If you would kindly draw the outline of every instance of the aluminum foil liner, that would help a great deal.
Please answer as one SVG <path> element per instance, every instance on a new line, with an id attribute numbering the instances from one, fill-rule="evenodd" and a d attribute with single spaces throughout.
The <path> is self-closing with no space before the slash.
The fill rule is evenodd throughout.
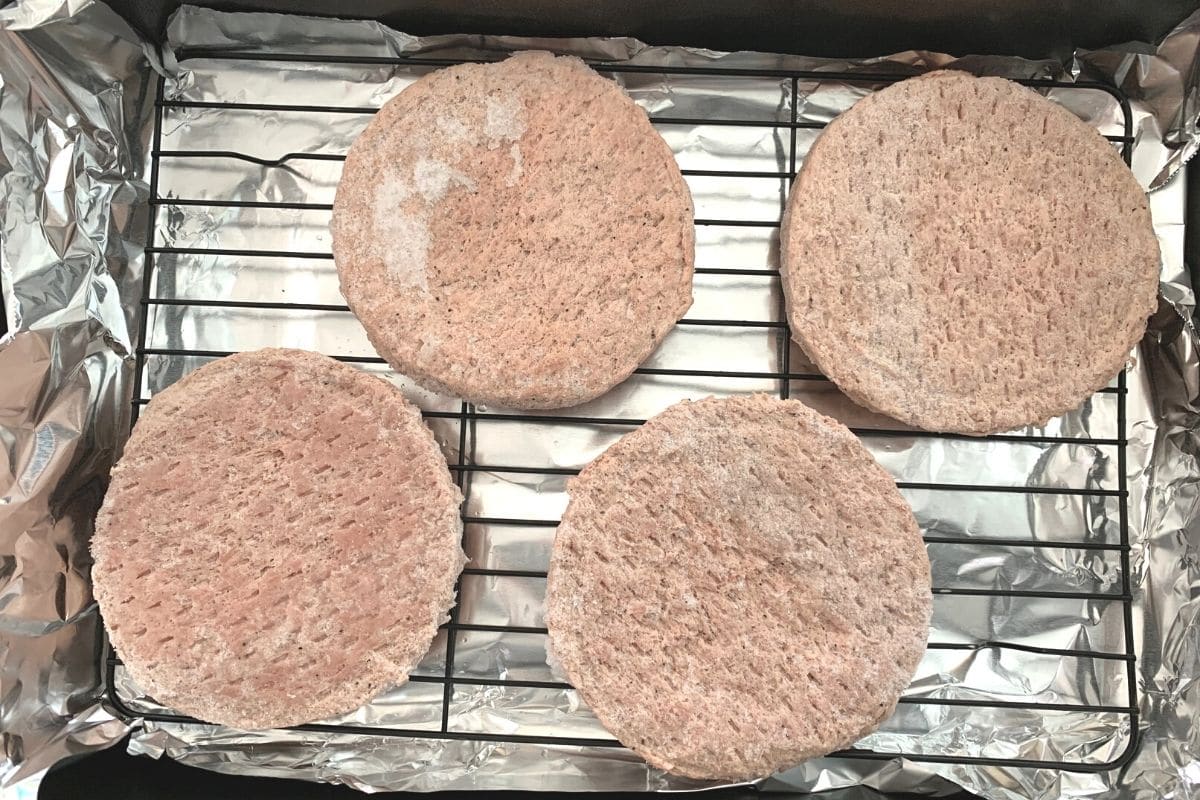
<path id="1" fill-rule="evenodd" d="M 99 4 L 21 3 L 0 10 L 0 276 L 9 331 L 0 342 L 0 794 L 33 797 L 43 771 L 60 758 L 106 745 L 124 735 L 128 726 L 99 704 L 98 642 L 101 632 L 90 590 L 88 541 L 107 475 L 127 431 L 133 342 L 136 334 L 142 254 L 147 228 L 147 187 L 140 178 L 145 162 L 152 83 L 140 42 L 117 15 Z"/>
<path id="2" fill-rule="evenodd" d="M 1200 616 L 1197 398 L 1200 382 L 1192 293 L 1182 259 L 1184 180 L 1171 177 L 1196 148 L 1196 60 L 1200 14 L 1186 21 L 1160 46 L 1076 53 L 1071 63 L 910 52 L 861 63 L 650 46 L 628 39 L 537 40 L 478 36 L 412 37 L 369 23 L 182 9 L 171 22 L 167 48 L 143 55 L 133 35 L 103 6 L 33 1 L 0 12 L 0 128 L 5 297 L 14 332 L 0 343 L 0 435 L 7 463 L 0 477 L 0 620 L 6 635 L 1 674 L 5 786 L 29 787 L 56 758 L 117 740 L 132 725 L 131 750 L 222 771 L 342 782 L 364 789 L 688 789 L 702 786 L 652 770 L 621 748 L 281 731 L 247 733 L 217 726 L 156 722 L 137 716 L 162 711 L 117 668 L 116 696 L 130 717 L 101 701 L 97 621 L 88 588 L 86 542 L 105 476 L 128 428 L 130 395 L 147 398 L 205 360 L 194 355 L 150 355 L 142 386 L 131 381 L 147 220 L 159 252 L 148 311 L 146 345 L 153 350 L 231 351 L 285 343 L 339 355 L 373 355 L 354 317 L 318 306 L 342 304 L 331 261 L 322 258 L 225 256 L 213 249 L 328 253 L 328 211 L 205 205 L 205 201 L 331 202 L 341 163 L 297 158 L 273 165 L 233 158 L 162 158 L 157 196 L 168 199 L 147 215 L 150 63 L 165 71 L 167 100 L 378 107 L 425 70 L 407 66 L 184 58 L 184 47 L 326 55 L 495 57 L 503 50 L 538 48 L 636 65 L 855 70 L 905 75 L 944 65 L 1011 77 L 1079 78 L 1119 84 L 1134 104 L 1134 173 L 1149 188 L 1164 258 L 1161 307 L 1126 375 L 1126 459 L 1141 737 L 1126 768 L 1094 774 L 912 762 L 817 759 L 763 782 L 764 789 L 817 790 L 856 785 L 943 795 L 958 785 L 992 798 L 1187 796 L 1200 784 L 1200 760 L 1190 722 L 1200 705 Z M 827 382 L 793 381 L 792 395 L 854 426 L 877 458 L 897 476 L 927 535 L 1006 537 L 1042 546 L 930 545 L 935 585 L 960 588 L 1109 593 L 1123 589 L 1119 552 L 1070 544 L 1113 544 L 1119 537 L 1117 431 L 1116 394 L 1103 393 L 1022 441 L 941 439 L 910 433 L 849 403 Z M 564 477 L 610 445 L 628 425 L 550 422 L 502 409 L 478 409 L 486 416 L 468 427 L 464 457 L 476 464 L 537 466 L 547 473 L 471 472 L 468 512 L 473 518 L 541 518 L 551 525 L 469 524 L 466 545 L 474 567 L 544 570 L 555 521 L 565 505 Z M 659 127 L 685 169 L 780 172 L 788 169 L 787 122 L 792 112 L 787 79 L 649 74 L 616 76 L 650 115 L 757 120 L 755 128 L 694 124 Z M 1107 763 L 1136 744 L 1125 714 L 911 704 L 862 744 L 877 750 Z M 1120 661 L 985 648 L 930 651 L 909 690 L 911 697 L 1125 705 L 1130 686 Z M 936 600 L 933 642 L 964 643 L 990 640 L 1089 652 L 1120 652 L 1125 644 L 1120 602 L 1092 599 L 958 596 Z M 781 298 L 772 275 L 698 274 L 692 317 L 748 320 L 744 330 L 679 326 L 646 366 L 771 372 L 778 367 Z M 289 153 L 343 154 L 370 116 L 239 110 L 209 105 L 164 109 L 161 150 L 233 150 L 268 161 Z M 449 729 L 465 733 L 609 738 L 572 691 L 557 688 L 455 684 Z M 608 395 L 567 413 L 596 418 L 645 418 L 678 399 L 779 389 L 775 380 L 638 375 Z M 460 680 L 554 681 L 540 633 L 456 632 L 454 674 Z M 410 683 L 331 723 L 435 731 L 439 725 L 446 642 L 442 634 Z M 459 620 L 478 625 L 541 627 L 542 581 L 536 577 L 465 576 Z M 784 180 L 691 176 L 698 218 L 777 221 L 786 189 Z M 698 227 L 697 266 L 766 270 L 777 264 L 776 232 L 768 226 Z M 823 123 L 878 85 L 828 79 L 800 81 L 797 118 Z M 423 407 L 450 460 L 459 456 L 458 400 L 426 392 L 380 366 L 368 365 Z M 1121 109 L 1106 93 L 1060 89 L 1049 94 L 1107 134 L 1122 134 Z M 925 483 L 1096 491 L 1094 495 L 945 492 Z M 313 303 L 310 310 L 187 305 L 195 300 Z M 796 150 L 801 158 L 818 132 L 799 130 Z M 804 372 L 804 357 L 792 348 L 792 370 Z"/>

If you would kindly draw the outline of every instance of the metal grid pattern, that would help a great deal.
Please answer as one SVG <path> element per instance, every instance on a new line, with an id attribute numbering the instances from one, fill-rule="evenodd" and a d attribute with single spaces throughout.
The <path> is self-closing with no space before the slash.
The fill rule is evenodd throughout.
<path id="1" fill-rule="evenodd" d="M 1006 702 L 975 699 L 915 696 L 901 699 L 901 706 L 916 704 L 971 706 L 987 712 L 1014 709 L 1115 714 L 1128 721 L 1131 739 L 1124 754 L 1108 763 L 1016 757 L 969 757 L 937 752 L 900 753 L 851 748 L 836 755 L 861 759 L 889 759 L 901 755 L 916 761 L 1004 766 L 1024 766 L 1087 772 L 1111 769 L 1128 759 L 1134 750 L 1138 720 L 1133 627 L 1130 600 L 1128 494 L 1126 483 L 1126 380 L 1123 374 L 1102 393 L 1115 396 L 1117 431 L 1109 438 L 1023 434 L 995 435 L 981 441 L 1027 443 L 1064 443 L 1110 447 L 1115 451 L 1116 489 L 913 483 L 899 482 L 901 489 L 979 493 L 1055 494 L 1117 505 L 1120 524 L 1119 541 L 1036 542 L 1036 546 L 1112 552 L 1119 560 L 1119 593 L 1009 589 L 934 587 L 935 597 L 948 595 L 1096 601 L 1119 604 L 1124 649 L 1116 652 L 1046 647 L 987 639 L 971 642 L 930 642 L 930 650 L 1015 651 L 1123 665 L 1128 702 L 1117 705 L 1055 703 L 1016 699 Z M 205 159 L 236 159 L 270 170 L 300 161 L 342 161 L 343 153 L 281 153 L 273 159 L 242 153 L 233 140 L 227 150 L 164 149 L 164 114 L 184 109 L 229 108 L 252 111 L 327 114 L 373 114 L 374 108 L 277 103 L 204 103 L 167 99 L 160 78 L 153 139 L 149 202 L 153 208 L 195 206 L 329 211 L 330 204 L 196 199 L 160 194 L 160 170 L 164 164 L 188 162 L 203 165 Z M 442 674 L 413 675 L 412 682 L 440 685 L 441 719 L 438 728 L 417 730 L 363 725 L 304 725 L 301 730 L 413 737 L 542 743 L 549 745 L 619 746 L 613 739 L 454 730 L 448 723 L 455 687 L 488 686 L 563 689 L 567 685 L 551 681 L 469 677 L 455 674 L 455 647 L 462 633 L 497 632 L 538 635 L 546 632 L 539 626 L 478 624 L 461 620 L 457 606 L 447 628 Z M 593 64 L 603 74 L 700 74 L 728 79 L 734 92 L 739 78 L 773 79 L 790 88 L 790 121 L 768 121 L 650 116 L 660 130 L 674 125 L 769 126 L 786 130 L 786 172 L 683 169 L 686 177 L 770 178 L 791 182 L 798 168 L 797 141 L 799 131 L 820 129 L 824 124 L 798 119 L 800 81 L 835 78 L 857 84 L 884 85 L 897 79 L 896 75 L 814 73 L 794 70 L 749 70 Z M 155 291 L 155 261 L 165 256 L 196 253 L 240 259 L 272 258 L 331 259 L 329 252 L 216 248 L 198 249 L 155 245 L 153 229 L 147 251 L 142 302 L 144 320 L 136 354 L 137 381 L 132 416 L 146 403 L 147 360 L 161 356 L 202 358 L 228 355 L 225 351 L 153 346 L 146 336 L 152 314 L 168 306 L 207 306 L 262 310 L 346 311 L 345 305 L 199 298 L 172 298 Z M 577 469 L 475 462 L 472 444 L 478 423 L 512 421 L 553 425 L 601 425 L 627 430 L 644 422 L 637 418 L 498 413 L 463 403 L 455 410 L 426 411 L 427 419 L 457 422 L 457 458 L 449 467 L 469 500 L 464 506 L 464 524 L 555 527 L 554 520 L 487 516 L 469 513 L 472 479 L 478 473 L 572 475 Z M 689 379 L 759 379 L 773 381 L 783 399 L 804 382 L 826 381 L 820 374 L 793 370 L 794 357 L 785 316 L 780 308 L 775 321 L 689 317 L 679 324 L 719 329 L 766 328 L 777 342 L 776 370 L 705 370 L 644 366 L 635 374 Z M 434 69 L 459 62 L 432 58 L 379 58 L 184 51 L 178 59 L 202 58 L 235 61 L 298 62 L 302 64 L 401 65 Z M 1127 100 L 1116 90 L 1105 85 L 1025 81 L 1025 85 L 1082 92 L 1106 92 L 1124 111 L 1124 134 L 1109 137 L 1129 161 L 1133 144 L 1131 112 Z M 175 714 L 133 710 L 122 695 L 116 675 L 120 659 L 106 647 L 105 672 L 108 698 L 119 710 L 157 722 L 197 722 Z M 1021 539 L 946 536 L 926 533 L 930 545 L 949 546 L 985 543 L 1013 547 L 1033 546 Z M 779 270 L 698 265 L 697 275 L 747 275 L 777 282 Z M 466 567 L 463 576 L 541 579 L 544 571 Z M 696 226 L 778 228 L 779 221 L 698 217 Z M 872 427 L 853 431 L 875 437 L 930 437 L 982 440 L 968 437 Z M 331 354 L 340 360 L 367 365 L 383 365 L 381 358 Z"/>

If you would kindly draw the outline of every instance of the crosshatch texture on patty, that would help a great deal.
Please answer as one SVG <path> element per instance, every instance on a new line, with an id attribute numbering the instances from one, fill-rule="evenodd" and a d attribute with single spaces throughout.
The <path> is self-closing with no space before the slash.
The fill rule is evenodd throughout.
<path id="1" fill-rule="evenodd" d="M 670 150 L 644 113 L 622 90 L 575 59 L 530 51 L 493 64 L 463 64 L 426 75 L 386 104 L 351 148 L 336 195 L 332 221 L 333 249 L 343 293 L 379 353 L 396 369 L 429 387 L 477 402 L 529 409 L 568 407 L 598 396 L 629 376 L 690 307 L 695 247 L 691 196 Z"/>
<path id="2" fill-rule="evenodd" d="M 460 493 L 419 411 L 388 383 L 313 352 L 272 349 L 234 355 L 205 365 L 158 394 L 144 410 L 114 470 L 92 541 L 94 590 L 112 643 L 135 682 L 158 702 L 206 721 L 253 729 L 301 724 L 352 710 L 390 686 L 402 683 L 428 648 L 454 601 L 454 582 L 465 560 L 460 545 Z"/>
<path id="3" fill-rule="evenodd" d="M 1123 368 L 1156 306 L 1160 256 L 1145 194 L 1113 145 L 1070 111 L 1011 81 L 947 71 L 907 80 L 867 96 L 830 123 L 807 156 L 791 194 L 781 235 L 782 273 L 793 336 L 816 365 L 856 402 L 921 429 L 984 435 L 1044 422 L 1079 406 Z"/>
<path id="4" fill-rule="evenodd" d="M 614 444 L 569 484 L 570 502 L 555 537 L 546 602 L 551 654 L 607 729 L 652 765 L 693 778 L 753 779 L 852 744 L 890 715 L 924 651 L 931 610 L 930 566 L 916 522 L 892 480 L 846 428 L 797 402 L 758 395 L 675 404 Z"/>

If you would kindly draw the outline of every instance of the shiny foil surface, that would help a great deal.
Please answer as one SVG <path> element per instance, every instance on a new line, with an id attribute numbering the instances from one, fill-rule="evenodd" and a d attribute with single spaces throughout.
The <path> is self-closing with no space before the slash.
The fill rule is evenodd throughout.
<path id="1" fill-rule="evenodd" d="M 653 118 L 699 120 L 657 125 L 686 171 L 696 205 L 697 227 L 697 267 L 734 271 L 697 273 L 690 320 L 741 321 L 737 327 L 681 323 L 644 365 L 653 370 L 739 372 L 741 377 L 641 373 L 599 399 L 552 415 L 479 407 L 464 431 L 459 399 L 429 393 L 379 364 L 360 366 L 395 383 L 422 408 L 450 462 L 526 468 L 469 471 L 465 546 L 473 567 L 518 575 L 464 575 L 457 620 L 470 628 L 441 633 L 411 682 L 328 724 L 435 732 L 440 728 L 448 635 L 455 636 L 448 729 L 481 740 L 304 731 L 244 732 L 217 726 L 145 720 L 139 714 L 162 712 L 117 666 L 115 698 L 102 698 L 104 650 L 88 583 L 87 539 L 108 471 L 129 428 L 131 396 L 146 400 L 212 355 L 281 344 L 350 357 L 374 356 L 359 323 L 344 309 L 329 251 L 328 212 L 342 162 L 294 155 L 342 156 L 379 106 L 432 67 L 320 61 L 321 56 L 495 58 L 512 49 L 550 49 L 604 63 L 908 75 L 944 65 L 1006 77 L 1094 81 L 1119 86 L 1131 101 L 1134 172 L 1148 188 L 1163 254 L 1162 303 L 1122 380 L 1128 393 L 1099 392 L 1079 409 L 1041 428 L 981 439 L 932 437 L 856 407 L 824 380 L 792 379 L 790 395 L 846 422 L 897 480 L 930 541 L 934 585 L 957 593 L 935 596 L 931 642 L 967 649 L 930 649 L 897 713 L 860 745 L 880 752 L 1072 762 L 1097 773 L 892 760 L 817 759 L 764 781 L 763 789 L 818 790 L 858 784 L 936 794 L 958 785 L 990 798 L 1187 796 L 1200 790 L 1200 762 L 1192 722 L 1200 706 L 1200 510 L 1197 499 L 1200 367 L 1183 246 L 1184 175 L 1173 176 L 1196 148 L 1196 64 L 1200 15 L 1185 21 L 1162 45 L 1077 53 L 1070 63 L 910 52 L 861 63 L 649 46 L 627 39 L 539 40 L 459 35 L 415 38 L 370 23 L 183 9 L 172 19 L 165 49 L 146 48 L 101 4 L 32 1 L 0 12 L 0 208 L 5 306 L 13 331 L 0 344 L 0 557 L 3 784 L 29 786 L 57 758 L 117 740 L 132 727 L 131 750 L 221 771 L 343 782 L 364 789 L 690 789 L 704 785 L 662 774 L 619 747 L 487 741 L 488 735 L 611 739 L 572 690 L 561 688 L 546 661 L 542 597 L 544 572 L 568 477 L 636 423 L 681 399 L 778 389 L 783 346 L 793 375 L 813 372 L 799 349 L 783 342 L 777 242 L 791 156 L 791 121 L 822 124 L 885 82 L 809 78 L 778 77 L 620 72 L 613 76 Z M 1124 112 L 1106 91 L 1068 88 L 1048 93 L 1108 136 L 1124 134 Z M 158 159 L 156 204 L 149 204 L 154 88 L 165 75 L 159 150 L 242 154 Z M 149 236 L 155 245 L 142 384 L 133 381 Z M 1125 664 L 1125 588 L 1129 588 L 1137 663 L 1133 688 Z M 1129 570 L 1121 553 L 1120 489 L 1128 490 Z M 795 146 L 797 167 L 820 130 L 799 127 Z M 963 700 L 1054 705 L 1056 709 L 954 705 Z M 212 57 L 212 49 L 262 54 L 242 61 Z M 339 112 L 227 106 L 341 106 Z M 303 53 L 309 60 L 272 61 L 269 54 Z M 1125 711 L 1135 690 L 1139 732 Z"/>

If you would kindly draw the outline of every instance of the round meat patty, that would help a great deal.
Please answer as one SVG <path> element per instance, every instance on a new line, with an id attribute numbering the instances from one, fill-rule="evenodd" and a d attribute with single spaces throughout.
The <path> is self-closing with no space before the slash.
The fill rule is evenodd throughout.
<path id="1" fill-rule="evenodd" d="M 1039 423 L 1076 408 L 1122 369 L 1156 305 L 1160 255 L 1145 194 L 1110 142 L 1066 109 L 1008 80 L 936 71 L 873 93 L 832 121 L 809 152 L 792 191 L 782 233 L 782 271 L 794 337 L 816 365 L 854 401 L 919 428 L 983 435 Z"/>
<path id="2" fill-rule="evenodd" d="M 393 367 L 433 390 L 452 393 L 473 401 L 529 409 L 566 407 L 595 398 L 629 376 L 690 306 L 694 255 L 693 215 L 690 194 L 670 150 L 642 112 L 614 82 L 602 78 L 575 58 L 523 52 L 497 64 L 464 64 L 426 75 L 388 102 L 352 146 L 337 190 L 332 221 L 333 249 L 343 293 L 376 349 Z"/>
<path id="3" fill-rule="evenodd" d="M 460 547 L 460 494 L 418 410 L 388 383 L 315 353 L 275 349 L 233 355 L 202 367 L 155 396 L 142 414 L 114 471 L 92 541 L 94 588 L 113 645 L 136 682 L 158 702 L 210 722 L 251 729 L 294 725 L 353 710 L 389 686 L 402 683 L 427 650 L 454 601 L 454 582 L 465 560 Z"/>
<path id="4" fill-rule="evenodd" d="M 673 773 L 703 779 L 753 779 L 852 744 L 890 715 L 923 653 L 931 610 L 930 566 L 916 522 L 891 479 L 845 427 L 797 402 L 753 396 L 675 404 L 611 447 L 569 484 L 570 501 L 554 541 L 545 606 L 551 654 L 607 729 L 648 762 Z"/>

